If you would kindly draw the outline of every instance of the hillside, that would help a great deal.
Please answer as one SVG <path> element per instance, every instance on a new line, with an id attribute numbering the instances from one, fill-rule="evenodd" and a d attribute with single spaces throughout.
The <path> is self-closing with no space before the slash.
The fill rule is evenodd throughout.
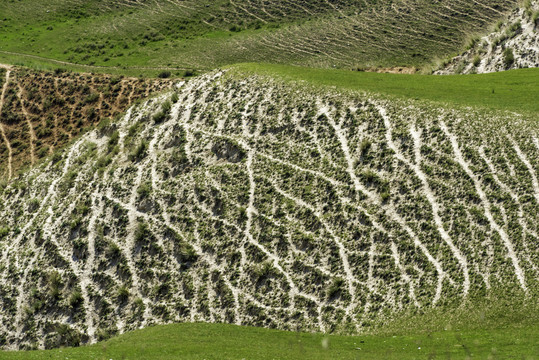
<path id="1" fill-rule="evenodd" d="M 233 67 L 178 84 L 177 88 L 131 108 L 125 116 L 82 136 L 62 152 L 7 185 L 0 194 L 2 263 L 0 283 L 1 338 L 5 348 L 46 347 L 83 343 L 157 323 L 180 322 L 222 322 L 302 331 L 357 332 L 390 322 L 402 313 L 467 303 L 468 308 L 485 295 L 523 301 L 537 296 L 539 273 L 537 252 L 539 197 L 539 131 L 536 116 L 479 107 L 448 106 L 442 103 L 391 97 L 338 88 L 281 80 L 263 71 Z"/>
<path id="2" fill-rule="evenodd" d="M 450 0 L 400 0 L 382 1 L 374 0 L 288 1 L 282 0 L 262 1 L 201 0 L 143 1 L 20 0 L 15 2 L 3 1 L 0 6 L 0 59 L 12 63 L 58 64 L 58 61 L 87 65 L 104 66 L 110 69 L 137 69 L 142 70 L 161 67 L 207 69 L 239 62 L 269 62 L 321 67 L 351 68 L 377 66 L 398 66 L 419 67 L 430 63 L 434 57 L 442 58 L 460 51 L 469 34 L 485 32 L 491 24 L 502 18 L 517 4 L 517 0 L 478 0 L 472 1 Z"/>
<path id="3" fill-rule="evenodd" d="M 52 154 L 55 149 L 62 148 L 88 128 L 94 128 L 99 122 L 118 116 L 136 101 L 147 97 L 151 94 L 171 87 L 173 80 L 125 78 L 117 76 L 73 73 L 60 71 L 52 72 L 35 71 L 26 68 L 5 66 L 0 71 L 2 89 L 0 100 L 0 127 L 2 138 L 0 142 L 0 179 L 8 179 L 15 176 L 18 171 L 36 164 L 39 160 Z"/>
<path id="4" fill-rule="evenodd" d="M 506 18 L 497 23 L 493 32 L 485 36 L 471 39 L 467 51 L 443 64 L 441 69 L 434 73 L 439 74 L 455 74 L 484 73 L 523 68 L 532 68 L 539 67 L 539 0 L 526 0 L 521 7 L 516 9 Z"/>

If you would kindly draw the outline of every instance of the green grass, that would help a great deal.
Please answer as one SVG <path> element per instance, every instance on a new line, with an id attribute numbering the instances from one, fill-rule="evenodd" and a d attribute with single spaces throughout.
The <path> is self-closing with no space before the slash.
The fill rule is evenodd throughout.
<path id="1" fill-rule="evenodd" d="M 13 54 L 0 51 L 0 63 L 26 67 L 40 71 L 53 71 L 59 69 L 75 72 L 84 73 L 96 73 L 134 77 L 156 78 L 164 71 L 171 71 L 171 77 L 186 77 L 188 73 L 192 74 L 194 70 L 185 68 L 170 68 L 166 67 L 160 68 L 156 67 L 132 66 L 97 66 L 65 63 L 59 60 L 45 58 L 33 55 L 23 54 Z"/>
<path id="2" fill-rule="evenodd" d="M 462 305 L 443 308 L 426 308 L 411 314 L 404 314 L 383 326 L 357 336 L 283 331 L 278 330 L 222 324 L 207 324 L 203 323 L 160 325 L 130 332 L 90 346 L 35 351 L 0 352 L 0 360 L 35 359 L 159 359 L 314 359 L 389 359 L 401 360 L 414 359 L 512 359 L 539 360 L 539 304 L 536 298 L 524 297 L 517 292 L 512 295 L 498 297 L 503 289 L 497 289 L 494 296 L 474 298 Z"/>
<path id="3" fill-rule="evenodd" d="M 303 81 L 320 86 L 333 86 L 341 89 L 360 90 L 407 98 L 420 99 L 445 103 L 450 105 L 483 107 L 496 110 L 507 110 L 522 113 L 539 113 L 539 69 L 523 69 L 487 74 L 443 76 L 369 73 L 338 70 L 317 69 L 302 67 L 267 64 L 256 64 L 250 63 L 237 65 L 232 68 L 239 70 L 279 77 L 293 81 Z"/>
<path id="4" fill-rule="evenodd" d="M 110 340 L 87 347 L 58 349 L 45 351 L 15 352 L 0 353 L 2 359 L 171 359 L 403 359 L 511 359 L 539 359 L 539 328 L 535 326 L 516 328 L 488 330 L 451 330 L 414 335 L 390 336 L 345 336 L 299 333 L 221 324 L 178 324 L 152 327 L 126 334 Z"/>

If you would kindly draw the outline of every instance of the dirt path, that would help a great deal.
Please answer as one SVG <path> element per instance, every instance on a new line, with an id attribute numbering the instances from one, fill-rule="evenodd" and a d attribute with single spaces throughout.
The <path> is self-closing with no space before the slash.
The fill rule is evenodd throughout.
<path id="1" fill-rule="evenodd" d="M 23 89 L 19 82 L 18 85 L 18 89 L 17 96 L 21 105 L 21 108 L 26 120 L 29 131 L 30 137 L 30 148 L 31 164 L 34 165 L 36 161 L 35 150 L 35 145 L 37 141 L 37 138 L 31 121 L 30 116 L 24 104 L 24 100 L 22 95 Z"/>
<path id="2" fill-rule="evenodd" d="M 12 178 L 12 148 L 8 138 L 7 138 L 5 130 L 3 126 L 0 117 L 0 132 L 8 150 L 8 179 Z M 7 70 L 6 73 L 4 83 L 0 97 L 0 116 L 1 116 L 4 103 L 5 96 L 9 82 L 10 77 L 11 69 L 10 67 L 6 65 L 0 64 L 0 68 L 1 67 Z"/>
<path id="3" fill-rule="evenodd" d="M 113 66 L 88 65 L 84 64 L 80 64 L 58 60 L 50 58 L 43 57 L 35 55 L 13 52 L 0 50 L 0 53 L 9 55 L 13 55 L 25 57 L 34 59 L 47 61 L 62 65 L 76 66 L 83 67 L 89 69 L 108 69 L 123 70 L 123 67 Z M 127 69 L 144 70 L 168 70 L 172 71 L 179 70 L 179 71 L 192 70 L 189 68 L 167 67 L 150 67 L 136 66 L 132 66 Z"/>

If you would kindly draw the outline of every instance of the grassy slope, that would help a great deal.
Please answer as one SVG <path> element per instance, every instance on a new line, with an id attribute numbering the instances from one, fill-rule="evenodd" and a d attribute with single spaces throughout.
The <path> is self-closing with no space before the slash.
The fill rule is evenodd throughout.
<path id="1" fill-rule="evenodd" d="M 102 343 L 87 347 L 42 351 L 2 353 L 2 359 L 200 359 L 381 359 L 438 359 L 493 358 L 506 359 L 511 358 L 536 359 L 539 352 L 539 328 L 531 326 L 512 329 L 480 330 L 452 330 L 415 335 L 385 336 L 344 336 L 298 333 L 221 324 L 176 324 L 148 328 L 129 333 Z"/>
<path id="2" fill-rule="evenodd" d="M 258 0 L 246 1 L 158 1 L 158 3 L 66 0 L 24 1 L 0 3 L 0 13 L 4 14 L 0 26 L 0 50 L 33 55 L 81 64 L 91 64 L 110 67 L 134 67 L 159 66 L 207 68 L 238 62 L 253 61 L 304 64 L 324 67 L 385 66 L 399 65 L 420 66 L 432 60 L 433 56 L 443 57 L 459 50 L 471 32 L 483 32 L 518 1 L 484 0 L 470 3 L 452 0 L 434 1 L 402 1 L 382 2 L 377 0 L 361 1 L 298 1 L 294 3 L 280 0 L 266 1 Z M 0 60 L 25 63 L 38 61 L 2 52 Z M 40 59 L 41 64 L 51 63 Z"/>
<path id="3" fill-rule="evenodd" d="M 452 105 L 485 107 L 498 110 L 506 110 L 518 112 L 539 113 L 539 69 L 526 69 L 478 75 L 439 76 L 371 73 L 337 70 L 329 70 L 290 66 L 263 64 L 241 64 L 234 66 L 239 70 L 250 71 L 283 78 L 294 81 L 306 81 L 313 84 L 327 86 L 334 86 L 345 89 L 366 91 L 391 95 L 408 98 L 423 99 L 432 101 L 448 103 Z"/>

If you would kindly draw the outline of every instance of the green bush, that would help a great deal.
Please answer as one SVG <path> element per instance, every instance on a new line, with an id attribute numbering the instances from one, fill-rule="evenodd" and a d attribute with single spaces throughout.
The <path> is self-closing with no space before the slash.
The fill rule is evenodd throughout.
<path id="1" fill-rule="evenodd" d="M 512 49 L 508 48 L 506 48 L 503 53 L 503 59 L 505 68 L 509 68 L 514 62 L 514 55 Z"/>
<path id="2" fill-rule="evenodd" d="M 539 26 L 539 11 L 536 11 L 532 16 L 532 21 L 535 25 L 535 27 Z"/>
<path id="3" fill-rule="evenodd" d="M 151 183 L 147 182 L 146 182 L 142 184 L 141 184 L 137 190 L 137 192 L 140 198 L 142 199 L 146 198 L 150 195 L 152 188 Z"/>
<path id="4" fill-rule="evenodd" d="M 0 239 L 2 239 L 8 235 L 10 231 L 9 232 L 9 228 L 5 227 L 0 227 Z"/>
<path id="5" fill-rule="evenodd" d="M 121 286 L 118 290 L 118 300 L 122 302 L 126 302 L 129 297 L 129 289 L 125 286 Z"/>
<path id="6" fill-rule="evenodd" d="M 171 76 L 171 72 L 169 71 L 163 71 L 158 74 L 159 79 L 160 78 L 169 78 Z"/>
<path id="7" fill-rule="evenodd" d="M 154 114 L 153 117 L 153 121 L 157 124 L 162 122 L 166 119 L 167 115 L 166 113 L 161 110 Z"/>
<path id="8" fill-rule="evenodd" d="M 148 142 L 144 140 L 142 140 L 140 144 L 136 147 L 135 151 L 130 155 L 131 160 L 139 161 L 143 159 L 146 156 L 148 148 Z"/>
<path id="9" fill-rule="evenodd" d="M 335 278 L 330 286 L 327 291 L 327 298 L 331 300 L 337 298 L 341 294 L 343 286 L 344 286 L 344 280 L 341 278 Z"/>
<path id="10" fill-rule="evenodd" d="M 89 104 L 97 102 L 97 101 L 99 98 L 100 97 L 98 93 L 92 93 L 86 97 L 84 101 L 84 103 Z"/>
<path id="11" fill-rule="evenodd" d="M 77 308 L 82 304 L 83 300 L 82 293 L 79 291 L 74 291 L 71 295 L 69 299 L 69 304 L 72 308 L 76 309 Z"/>

